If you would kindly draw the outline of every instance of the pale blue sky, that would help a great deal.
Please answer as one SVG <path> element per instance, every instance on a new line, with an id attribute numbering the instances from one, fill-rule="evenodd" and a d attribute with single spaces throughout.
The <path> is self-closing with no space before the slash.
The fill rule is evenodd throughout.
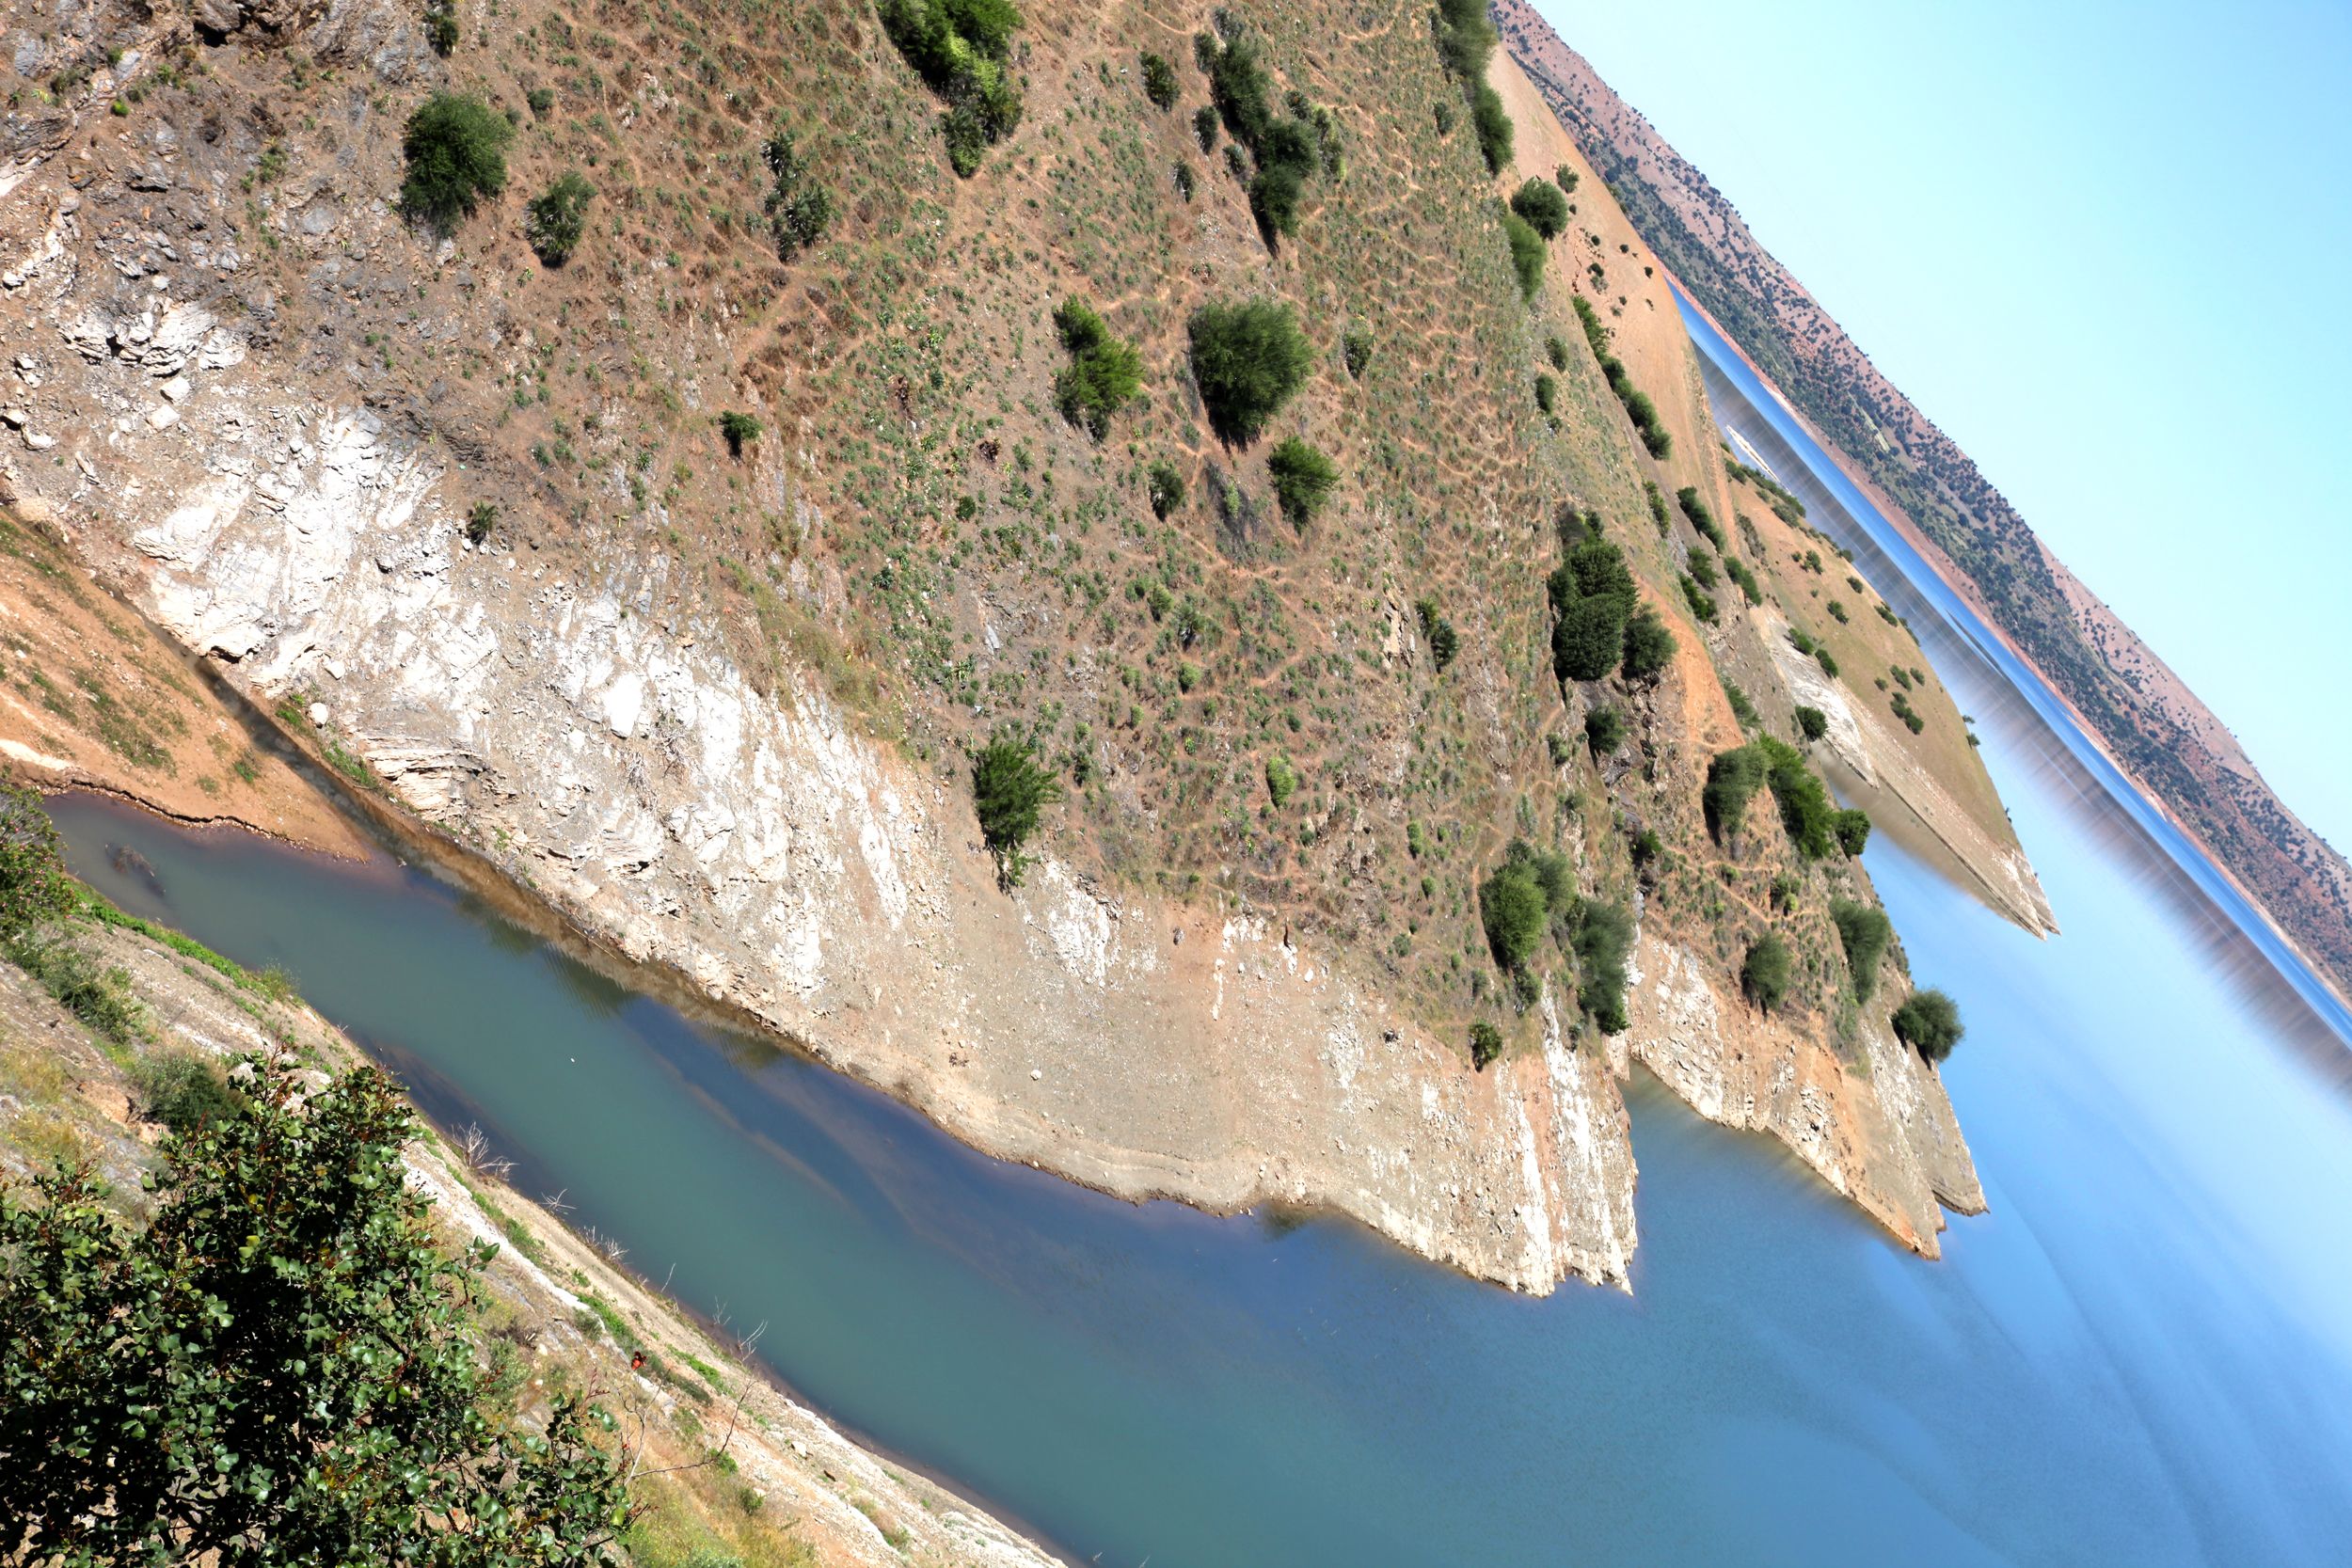
<path id="1" fill-rule="evenodd" d="M 2352 6 L 2339 4 L 1894 4 L 1809 0 L 1775 6 L 1671 0 L 1596 7 L 1534 0 L 1571 45 L 1724 191 L 1765 243 L 1927 415 L 1959 441 L 2056 552 L 2174 667 L 2233 731 L 2281 797 L 2341 850 L 2352 849 L 2352 402 L 2343 360 L 2352 350 Z"/>

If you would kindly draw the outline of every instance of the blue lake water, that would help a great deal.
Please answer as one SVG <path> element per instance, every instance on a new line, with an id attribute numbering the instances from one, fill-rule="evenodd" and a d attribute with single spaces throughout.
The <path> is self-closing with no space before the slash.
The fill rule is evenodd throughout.
<path id="1" fill-rule="evenodd" d="M 1881 834 L 1867 856 L 1920 977 L 1961 999 L 1971 1032 L 1946 1072 L 1993 1209 L 1952 1226 L 1940 1264 L 1900 1251 L 1770 1143 L 1708 1127 L 1645 1082 L 1632 1091 L 1642 1239 L 1632 1296 L 1572 1286 L 1539 1301 L 1467 1282 L 1339 1221 L 1214 1220 L 1169 1204 L 1129 1207 L 967 1151 L 894 1104 L 804 1061 L 636 995 L 416 870 L 328 864 L 237 833 L 193 833 L 85 796 L 53 801 L 78 870 L 127 907 L 167 920 L 249 965 L 280 964 L 448 1125 L 479 1121 L 518 1163 L 517 1184 L 565 1199 L 691 1307 L 768 1328 L 762 1353 L 800 1394 L 852 1429 L 1025 1525 L 1076 1560 L 1165 1568 L 1464 1563 L 2343 1563 L 2352 1530 L 2352 1115 L 2340 1028 L 2179 844 L 2163 840 L 1931 597 L 1862 541 L 1856 558 L 1915 623 L 1968 712 L 2066 932 L 2040 943 L 1982 909 Z M 119 869 L 113 847 L 135 847 L 152 871 Z M 1749 431 L 1726 381 L 1718 406 Z"/>

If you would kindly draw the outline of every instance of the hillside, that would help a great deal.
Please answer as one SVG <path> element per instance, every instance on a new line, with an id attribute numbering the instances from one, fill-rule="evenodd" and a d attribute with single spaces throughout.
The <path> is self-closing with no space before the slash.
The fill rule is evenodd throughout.
<path id="1" fill-rule="evenodd" d="M 1496 0 L 1494 13 L 1508 51 L 1530 75 L 1677 280 L 1811 426 L 1947 577 L 2081 716 L 2091 735 L 2234 879 L 2341 994 L 2352 994 L 2352 865 L 2280 802 L 2224 726 L 2164 662 L 2058 562 L 1963 451 L 1881 373 L 1823 309 L 1757 242 L 1728 199 L 1595 73 L 1525 0 Z"/>
<path id="2" fill-rule="evenodd" d="M 71 34 L 27 31 L 1 246 L 24 444 L 8 482 L 121 597 L 208 661 L 291 738 L 401 813 L 421 847 L 506 879 L 626 956 L 663 965 L 981 1147 L 1127 1196 L 1335 1208 L 1438 1259 L 1523 1289 L 1628 1277 L 1635 1170 L 1619 1084 L 1642 1061 L 1708 1116 L 1772 1132 L 1915 1248 L 1982 1195 L 1936 1072 L 1890 1023 L 1912 985 L 1898 943 L 1850 963 L 1836 913 L 1874 911 L 1859 834 L 1820 787 L 1836 741 L 1802 750 L 1779 626 L 1805 610 L 1788 587 L 1701 590 L 1749 550 L 1693 356 L 1657 263 L 1508 60 L 1434 41 L 1423 8 L 1038 3 L 941 105 L 921 8 L 739 1 L 692 23 L 655 6 L 518 4 L 440 29 L 382 0 L 313 0 L 266 11 L 90 7 Z M 443 208 L 417 193 L 428 121 L 501 148 L 503 179 Z M 1253 303 L 1284 309 L 1302 341 L 1221 377 L 1200 324 Z M 975 759 L 1026 753 L 1032 832 L 983 843 Z M 1950 747 L 1909 772 L 1981 816 L 1991 790 L 1972 752 Z M 1773 786 L 1720 824 L 1701 798 L 1724 752 Z M 1516 234 L 1502 199 L 1530 180 L 1569 209 L 1555 239 Z M 1240 423 L 1224 399 L 1262 371 L 1287 394 Z M 1986 885 L 2031 874 L 1988 827 Z"/>

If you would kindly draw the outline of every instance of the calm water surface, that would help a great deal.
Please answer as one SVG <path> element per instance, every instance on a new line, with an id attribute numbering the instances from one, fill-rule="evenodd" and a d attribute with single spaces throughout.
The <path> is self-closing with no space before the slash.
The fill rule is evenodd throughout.
<path id="1" fill-rule="evenodd" d="M 2066 932 L 2040 943 L 1985 911 L 1880 834 L 1867 857 L 1921 976 L 1961 998 L 1972 1031 L 1946 1073 L 1992 1201 L 1990 1216 L 1954 1222 L 1938 1264 L 1901 1253 L 1772 1145 L 1706 1126 L 1645 1083 L 1632 1093 L 1642 1238 L 1632 1297 L 1571 1285 L 1540 1302 L 1469 1283 L 1338 1221 L 1286 1227 L 1116 1203 L 961 1148 L 898 1107 L 823 1070 L 631 994 L 414 870 L 330 866 L 239 834 L 192 834 L 87 797 L 55 801 L 77 869 L 127 907 L 170 921 L 249 965 L 280 964 L 448 1123 L 481 1122 L 518 1162 L 517 1183 L 565 1199 L 689 1305 L 768 1328 L 763 1353 L 803 1395 L 853 1429 L 1023 1522 L 1079 1560 L 1172 1567 L 1471 1563 L 2344 1563 L 2352 1528 L 2352 1107 L 2332 1024 L 2014 689 L 1916 595 L 1908 608 L 1967 709 Z M 135 847 L 153 872 L 119 871 L 111 847 Z M 1863 558 L 1890 594 L 1895 566 Z"/>

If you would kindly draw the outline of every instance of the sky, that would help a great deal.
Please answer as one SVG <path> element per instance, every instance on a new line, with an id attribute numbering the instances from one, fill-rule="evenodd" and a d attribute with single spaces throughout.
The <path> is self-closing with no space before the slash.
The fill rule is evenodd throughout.
<path id="1" fill-rule="evenodd" d="M 2109 2 L 1890 4 L 1803 0 L 1770 6 L 1682 0 L 1599 6 L 1533 0 L 1570 45 L 1726 195 L 1759 238 L 1921 410 L 1958 441 L 2055 552 L 2180 674 L 2234 733 L 2282 800 L 2342 852 L 2352 853 L 2352 395 L 2343 361 L 2352 351 L 2352 4 Z"/>

